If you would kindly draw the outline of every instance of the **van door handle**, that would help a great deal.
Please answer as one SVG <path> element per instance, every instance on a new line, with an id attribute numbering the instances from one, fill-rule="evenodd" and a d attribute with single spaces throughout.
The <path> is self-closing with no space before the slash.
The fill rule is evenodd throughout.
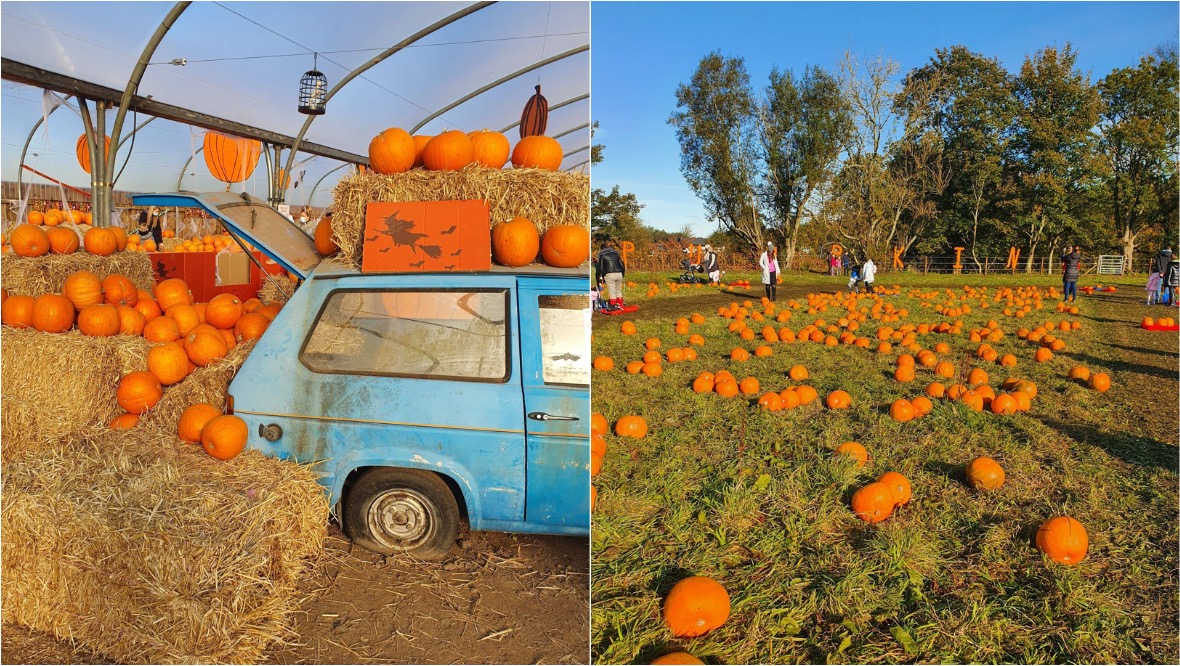
<path id="1" fill-rule="evenodd" d="M 580 418 L 572 416 L 558 416 L 552 415 L 542 412 L 532 412 L 526 415 L 530 419 L 541 421 L 576 421 Z"/>

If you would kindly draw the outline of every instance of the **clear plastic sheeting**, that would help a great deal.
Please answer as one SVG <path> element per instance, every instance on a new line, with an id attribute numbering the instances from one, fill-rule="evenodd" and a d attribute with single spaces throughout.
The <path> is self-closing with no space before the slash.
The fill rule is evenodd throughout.
<path id="1" fill-rule="evenodd" d="M 349 72 L 414 33 L 470 5 L 450 2 L 201 2 L 190 5 L 158 46 L 138 90 L 142 97 L 294 137 L 308 117 L 297 111 L 300 76 L 315 66 L 333 87 Z M 344 87 L 327 104 L 327 113 L 313 120 L 304 140 L 363 155 L 372 137 L 386 127 L 412 128 L 430 115 L 488 84 L 545 59 L 589 44 L 589 4 L 584 2 L 498 2 L 442 28 L 384 60 Z M 10 60 L 122 91 L 144 46 L 172 5 L 152 2 L 18 2 L 0 7 L 0 54 Z M 551 106 L 589 93 L 589 54 L 588 50 L 531 71 L 455 107 L 425 125 L 418 133 L 435 134 L 445 130 L 501 129 L 517 121 L 524 105 L 538 83 Z M 174 189 L 183 164 L 200 146 L 204 130 L 157 118 L 136 136 L 134 152 L 117 186 L 119 190 L 162 191 Z M 25 164 L 85 190 L 90 182 L 74 156 L 74 145 L 83 128 L 78 115 L 59 109 L 33 139 Z M 7 81 L 2 85 L 3 179 L 16 180 L 21 145 L 43 112 L 41 90 Z M 342 163 L 318 157 L 294 170 L 301 187 L 288 192 L 287 203 L 302 205 L 315 181 Z M 553 136 L 590 122 L 588 99 L 551 111 L 547 134 Z M 218 189 L 198 153 L 183 182 L 186 190 Z M 558 138 L 567 154 L 590 145 L 588 127 Z M 266 168 L 263 163 L 250 181 L 231 187 L 266 197 Z M 324 205 L 333 183 L 347 168 L 325 179 L 311 204 Z M 588 149 L 567 156 L 562 168 L 570 168 L 589 158 Z M 127 115 L 123 136 L 147 117 Z M 26 181 L 46 182 L 26 171 Z M 513 144 L 519 138 L 514 128 L 507 133 Z M 116 164 L 121 167 L 128 140 Z M 311 156 L 299 154 L 297 164 Z"/>

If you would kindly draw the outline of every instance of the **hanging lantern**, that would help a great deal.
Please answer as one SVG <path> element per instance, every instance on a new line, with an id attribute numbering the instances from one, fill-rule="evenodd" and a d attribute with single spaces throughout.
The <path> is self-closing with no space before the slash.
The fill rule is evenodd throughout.
<path id="1" fill-rule="evenodd" d="M 326 78 L 322 72 L 315 68 L 315 64 L 318 60 L 318 54 L 313 61 L 313 69 L 303 73 L 300 82 L 299 103 L 298 112 L 309 115 L 323 115 L 326 110 L 326 100 L 328 87 Z"/>
<path id="2" fill-rule="evenodd" d="M 520 139 L 530 136 L 543 136 L 547 127 L 548 105 L 546 98 L 541 95 L 541 85 L 535 86 L 536 93 L 528 101 L 523 110 L 519 126 Z"/>
<path id="3" fill-rule="evenodd" d="M 91 173 L 91 163 L 89 147 L 86 135 L 84 132 L 79 138 L 76 144 L 76 156 L 81 167 L 87 174 Z M 105 136 L 105 153 L 109 155 L 110 140 L 110 136 Z"/>
<path id="4" fill-rule="evenodd" d="M 258 162 L 261 152 L 261 141 L 229 136 L 210 131 L 205 134 L 203 155 L 207 166 L 214 178 L 227 183 L 242 182 L 252 174 Z"/>

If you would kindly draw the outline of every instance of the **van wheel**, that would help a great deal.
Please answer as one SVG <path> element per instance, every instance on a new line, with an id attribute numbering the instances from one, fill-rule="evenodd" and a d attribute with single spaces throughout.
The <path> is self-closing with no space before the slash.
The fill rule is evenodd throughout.
<path id="1" fill-rule="evenodd" d="M 446 483 L 435 474 L 414 470 L 391 468 L 376 468 L 365 473 L 354 483 L 344 502 L 344 530 L 350 540 L 368 550 L 387 555 L 406 553 L 424 559 L 440 559 L 446 556 L 458 535 L 459 512 L 455 499 Z"/>

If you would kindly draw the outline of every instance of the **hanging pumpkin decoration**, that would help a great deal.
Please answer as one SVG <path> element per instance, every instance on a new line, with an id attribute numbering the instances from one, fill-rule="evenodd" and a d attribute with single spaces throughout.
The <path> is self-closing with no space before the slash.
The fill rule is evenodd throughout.
<path id="1" fill-rule="evenodd" d="M 261 152 L 261 141 L 230 136 L 214 132 L 207 132 L 204 138 L 204 160 L 214 178 L 227 183 L 239 183 L 250 177 L 257 165 Z"/>
<path id="2" fill-rule="evenodd" d="M 88 141 L 85 132 L 78 139 L 76 145 L 76 156 L 81 167 L 87 174 L 91 173 L 91 161 Z M 110 142 L 110 136 L 105 136 L 105 154 L 109 154 Z"/>
<path id="3" fill-rule="evenodd" d="M 532 136 L 544 135 L 547 127 L 548 103 L 546 99 L 541 93 L 541 86 L 536 84 L 534 96 L 530 97 L 523 110 L 519 126 L 519 133 L 521 138 Z"/>

